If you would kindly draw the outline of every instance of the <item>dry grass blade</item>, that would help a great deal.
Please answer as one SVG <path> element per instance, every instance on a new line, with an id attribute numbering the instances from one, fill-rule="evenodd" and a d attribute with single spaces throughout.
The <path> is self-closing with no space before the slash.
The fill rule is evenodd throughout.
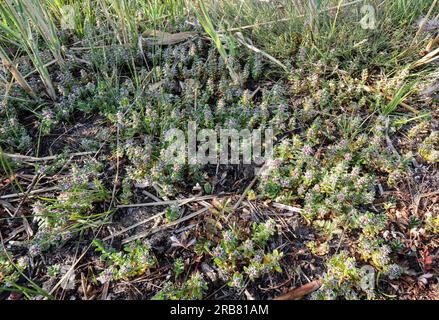
<path id="1" fill-rule="evenodd" d="M 230 28 L 226 30 L 220 32 L 234 32 L 242 30 L 249 29 L 257 27 L 269 25 L 281 22 L 287 22 L 298 18 L 302 18 L 306 16 L 305 14 L 301 14 L 294 17 L 281 19 L 274 20 L 257 23 L 250 25 L 243 26 L 234 28 Z M 329 7 L 329 8 L 318 11 L 320 13 L 336 10 L 363 2 L 365 0 L 357 0 L 355 1 L 354 1 L 343 4 L 336 6 Z"/>
<path id="2" fill-rule="evenodd" d="M 417 67 L 430 63 L 438 59 L 439 59 L 439 48 L 436 48 L 436 49 L 430 52 L 422 58 L 416 62 L 413 66 L 414 68 Z"/>
<path id="3" fill-rule="evenodd" d="M 159 89 L 165 82 L 166 81 L 163 80 L 159 81 L 150 85 L 149 85 L 148 89 L 151 91 L 155 91 Z"/>
<path id="4" fill-rule="evenodd" d="M 52 52 L 58 63 L 62 64 L 62 58 L 60 52 L 59 38 L 57 38 L 55 26 L 48 16 L 43 17 L 45 14 L 41 4 L 34 0 L 19 1 L 17 0 L 6 0 L 0 3 L 2 10 L 6 15 L 7 19 L 14 30 L 13 34 L 18 38 L 19 46 L 26 51 L 40 75 L 42 81 L 46 88 L 47 93 L 52 100 L 56 100 L 57 96 L 47 68 L 44 64 L 41 58 L 41 54 L 34 30 L 35 29 L 40 31 L 37 35 L 41 34 L 48 47 Z"/>
<path id="5" fill-rule="evenodd" d="M 286 205 L 279 203 L 274 202 L 273 204 L 272 202 L 273 207 L 280 209 L 285 210 L 296 213 L 302 213 L 303 211 L 303 209 Z"/>
<path id="6" fill-rule="evenodd" d="M 258 180 L 258 176 L 257 176 L 252 179 L 252 180 L 241 195 L 239 199 L 235 205 L 233 206 L 233 210 L 236 210 L 240 205 L 249 191 L 257 181 Z M 231 214 L 231 212 L 228 217 L 226 218 L 229 218 Z"/>
<path id="7" fill-rule="evenodd" d="M 72 265 L 69 269 L 54 286 L 51 290 L 49 294 L 51 295 L 55 293 L 55 292 L 71 275 L 75 268 L 82 259 L 86 254 L 90 248 L 91 246 L 91 244 L 90 244 L 79 257 Z"/>
<path id="8" fill-rule="evenodd" d="M 42 193 L 50 192 L 59 190 L 59 187 L 52 187 L 48 188 L 45 188 L 41 189 L 33 190 L 28 193 L 25 192 L 21 193 L 7 194 L 9 195 L 0 196 L 0 199 L 3 200 L 7 199 L 16 198 L 27 195 L 32 195 Z"/>
<path id="9" fill-rule="evenodd" d="M 197 211 L 179 219 L 161 226 L 159 227 L 148 230 L 146 230 L 135 235 L 122 240 L 122 244 L 125 244 L 145 237 L 156 233 L 164 230 L 168 228 L 179 224 L 183 222 L 191 219 L 209 210 L 208 206 L 203 208 Z"/>
<path id="10" fill-rule="evenodd" d="M 143 206 L 151 204 L 151 206 L 156 205 L 162 205 L 177 204 L 180 206 L 196 201 L 200 201 L 206 208 L 210 208 L 211 205 L 203 201 L 216 198 L 212 196 L 204 196 L 202 197 L 196 197 L 177 200 L 160 201 L 159 199 L 155 200 L 156 202 L 149 203 L 147 204 L 143 204 Z M 102 240 L 106 241 L 114 237 L 122 234 L 134 228 L 144 224 L 157 218 L 165 214 L 165 211 L 163 211 L 136 223 L 117 232 L 110 235 Z M 154 197 L 156 196 L 151 195 Z M 117 207 L 120 208 L 121 206 Z"/>
<path id="11" fill-rule="evenodd" d="M 432 52 L 430 51 L 437 45 L 439 45 L 439 34 L 438 36 L 430 41 L 429 42 L 425 50 L 426 53 Z"/>
<path id="12" fill-rule="evenodd" d="M 5 52 L 4 53 L 3 48 L 0 48 L 0 57 L 5 67 L 12 75 L 17 82 L 24 91 L 29 94 L 32 98 L 36 99 L 36 95 L 32 88 L 29 85 L 25 79 L 22 75 L 7 56 Z"/>
<path id="13" fill-rule="evenodd" d="M 161 31 L 160 30 L 156 30 L 146 29 L 146 30 L 142 32 L 142 37 L 146 38 L 149 37 L 157 37 L 161 38 L 166 37 L 171 35 L 170 33 Z"/>
<path id="14" fill-rule="evenodd" d="M 43 65 L 46 68 L 57 63 L 57 60 L 55 59 Z M 24 78 L 28 78 L 29 76 L 33 74 L 38 73 L 38 69 L 35 69 L 33 70 L 25 75 L 24 74 Z"/>
<path id="15" fill-rule="evenodd" d="M 0 153 L 6 157 L 12 158 L 12 159 L 25 161 L 32 162 L 41 162 L 53 160 L 57 159 L 58 155 L 43 157 L 35 157 L 22 155 L 18 154 L 2 153 Z M 95 152 L 77 152 L 79 153 L 74 153 L 67 155 L 70 157 L 75 157 L 89 155 L 93 154 Z"/>
<path id="16" fill-rule="evenodd" d="M 431 6 L 426 16 L 423 18 L 418 30 L 414 38 L 413 39 L 412 44 L 416 42 L 418 37 L 423 31 L 433 10 L 436 5 L 438 0 L 434 0 L 434 1 Z"/>
<path id="17" fill-rule="evenodd" d="M 29 224 L 29 223 L 26 218 L 22 213 L 21 215 L 21 209 L 23 205 L 28 198 L 29 194 L 38 183 L 39 177 L 40 179 L 40 174 L 36 174 L 33 178 L 30 185 L 28 187 L 25 194 L 21 200 L 19 204 L 15 210 L 13 215 L 16 216 L 17 214 L 21 216 L 23 221 L 24 226 L 29 240 L 33 235 L 33 231 Z"/>
<path id="18" fill-rule="evenodd" d="M 278 65 L 286 71 L 288 71 L 288 68 L 282 63 L 277 59 L 265 52 L 251 44 L 246 41 L 243 36 L 241 32 L 238 32 L 235 34 L 238 41 L 239 42 L 251 50 L 264 56 L 270 60 L 271 61 Z"/>
<path id="19" fill-rule="evenodd" d="M 175 204 L 185 204 L 198 201 L 205 200 L 213 199 L 215 197 L 213 196 L 202 196 L 198 197 L 194 197 L 177 200 L 171 200 L 161 201 L 146 203 L 135 204 L 121 205 L 117 206 L 117 208 L 123 208 L 138 207 L 159 206 Z"/>
<path id="20" fill-rule="evenodd" d="M 187 40 L 194 37 L 197 34 L 194 32 L 183 32 L 172 34 L 164 32 L 158 31 L 147 31 L 142 34 L 145 35 L 150 36 L 152 37 L 144 38 L 142 39 L 144 44 L 149 45 L 173 45 Z"/>

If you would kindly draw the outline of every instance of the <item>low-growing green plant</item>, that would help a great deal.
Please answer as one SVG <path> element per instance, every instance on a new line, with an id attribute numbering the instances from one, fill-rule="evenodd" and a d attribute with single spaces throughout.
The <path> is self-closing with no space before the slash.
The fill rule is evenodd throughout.
<path id="1" fill-rule="evenodd" d="M 169 282 L 166 283 L 161 291 L 152 298 L 155 300 L 199 300 L 203 298 L 203 295 L 208 288 L 208 285 L 201 273 L 195 271 L 188 280 L 180 284 L 173 284 Z"/>
<path id="2" fill-rule="evenodd" d="M 198 256 L 200 256 L 204 254 L 209 254 L 211 245 L 211 242 L 205 239 L 201 238 L 202 239 L 198 239 L 197 243 L 195 244 L 194 251 Z"/>
<path id="3" fill-rule="evenodd" d="M 173 269 L 175 276 L 175 278 L 177 278 L 184 272 L 185 266 L 184 260 L 180 257 L 176 259 L 175 258 Z"/>
<path id="4" fill-rule="evenodd" d="M 28 257 L 22 256 L 17 258 L 12 256 L 10 252 L 5 250 L 0 253 L 0 292 L 18 292 L 23 294 L 25 298 L 30 299 L 37 297 L 44 297 L 48 299 L 53 299 L 53 297 L 32 280 L 26 273 L 27 269 L 32 266 L 32 265 Z"/>
<path id="5" fill-rule="evenodd" d="M 10 287 L 18 281 L 20 277 L 20 272 L 23 272 L 27 268 L 28 264 L 26 257 L 20 257 L 15 263 L 11 261 L 8 257 L 8 253 L 0 252 L 0 286 Z"/>
<path id="6" fill-rule="evenodd" d="M 433 164 L 439 162 L 439 131 L 433 131 L 429 136 L 425 138 L 421 144 L 418 149 L 419 153 L 428 163 L 432 163 Z"/>
<path id="7" fill-rule="evenodd" d="M 378 269 L 383 269 L 389 264 L 391 260 L 390 256 L 391 250 L 389 246 L 385 244 L 383 238 L 371 238 L 364 235 L 361 235 L 358 240 L 357 249 L 363 260 L 369 262 Z"/>
<path id="8" fill-rule="evenodd" d="M 362 174 L 360 167 L 354 163 L 352 154 L 346 151 L 347 141 L 342 141 L 334 148 L 328 149 L 326 166 L 321 166 L 315 157 L 315 142 L 309 140 L 305 143 L 297 136 L 290 141 L 286 140 L 276 148 L 277 157 L 266 164 L 266 168 L 261 177 L 260 189 L 265 195 L 282 202 L 296 202 L 302 200 L 304 204 L 303 216 L 326 233 L 330 238 L 341 227 L 349 229 L 356 227 L 359 214 L 357 207 L 373 203 L 374 198 L 373 177 L 367 174 Z M 308 131 L 312 140 L 313 126 Z"/>
<path id="9" fill-rule="evenodd" d="M 378 213 L 367 212 L 359 216 L 359 225 L 364 235 L 370 238 L 373 238 L 377 236 L 386 228 L 388 219 L 387 215 L 383 213 L 378 214 Z"/>
<path id="10" fill-rule="evenodd" d="M 276 228 L 273 220 L 268 220 L 264 223 L 254 223 L 250 234 L 243 233 L 237 228 L 233 227 L 223 232 L 221 241 L 211 252 L 212 257 L 217 268 L 218 273 L 221 279 L 225 281 L 232 287 L 236 289 L 241 289 L 245 282 L 243 277 L 248 277 L 252 282 L 264 275 L 273 271 L 282 272 L 280 264 L 283 254 L 276 249 L 271 252 L 266 252 L 267 241 L 276 233 Z"/>
<path id="11" fill-rule="evenodd" d="M 359 225 L 362 230 L 362 235 L 359 236 L 357 248 L 358 252 L 363 260 L 370 263 L 379 270 L 385 270 L 390 262 L 391 247 L 385 243 L 384 239 L 380 235 L 386 228 L 388 219 L 386 214 L 375 214 L 370 212 L 366 212 L 359 217 Z"/>
<path id="12" fill-rule="evenodd" d="M 127 279 L 144 274 L 146 272 L 156 264 L 150 246 L 139 241 L 133 242 L 124 246 L 123 251 L 118 251 L 112 248 L 107 247 L 99 240 L 95 239 L 93 242 L 97 251 L 101 253 L 100 259 L 104 261 L 107 265 L 107 268 L 99 275 L 99 280 L 103 283 L 113 280 Z"/>
<path id="13" fill-rule="evenodd" d="M 122 181 L 122 191 L 120 197 L 119 197 L 121 204 L 125 205 L 130 203 L 131 200 L 133 196 L 132 186 L 130 181 L 128 178 L 124 178 Z"/>
<path id="14" fill-rule="evenodd" d="M 375 293 L 373 287 L 367 286 L 362 282 L 363 272 L 356 265 L 356 260 L 345 251 L 344 251 L 334 256 L 326 263 L 327 270 L 321 281 L 322 284 L 319 290 L 311 294 L 311 299 L 320 300 L 333 300 L 342 298 L 349 300 L 356 300 L 361 298 L 364 296 L 370 299 L 375 298 Z"/>
<path id="15" fill-rule="evenodd" d="M 72 238 L 80 231 L 92 226 L 103 223 L 110 212 L 96 213 L 93 212 L 97 204 L 108 199 L 110 194 L 98 178 L 101 165 L 96 162 L 92 161 L 87 163 L 82 167 L 72 166 L 71 173 L 64 178 L 63 189 L 57 197 L 53 199 L 44 199 L 44 202 L 35 202 L 33 208 L 34 219 L 38 224 L 38 230 L 34 237 L 29 244 L 29 255 L 35 256 L 48 249 L 52 246 L 56 246 Z"/>
<path id="16" fill-rule="evenodd" d="M 385 273 L 388 277 L 391 280 L 395 280 L 400 278 L 404 271 L 398 264 L 391 264 L 390 266 L 389 264 L 385 270 Z"/>
<path id="17" fill-rule="evenodd" d="M 167 220 L 169 222 L 177 220 L 181 215 L 181 213 L 180 209 L 178 205 L 170 205 L 165 211 L 165 216 Z"/>
<path id="18" fill-rule="evenodd" d="M 51 277 L 57 277 L 61 272 L 61 265 L 59 264 L 55 264 L 47 267 L 47 275 Z"/>
<path id="19" fill-rule="evenodd" d="M 436 234 L 439 234 L 439 214 L 429 213 L 427 213 L 426 216 L 426 222 L 425 220 L 426 228 L 427 230 L 432 232 Z"/>
<path id="20" fill-rule="evenodd" d="M 399 213 L 406 211 L 404 195 L 414 180 L 435 170 L 438 157 L 438 136 L 434 110 L 437 97 L 437 76 L 433 63 L 420 64 L 417 57 L 427 41 L 436 37 L 434 19 L 429 19 L 436 0 L 368 1 L 378 9 L 374 29 L 362 28 L 362 3 L 337 1 L 315 1 L 316 6 L 308 6 L 308 1 L 240 1 L 197 1 L 193 4 L 185 0 L 140 1 L 136 0 L 86 0 L 82 1 L 4 0 L 0 5 L 0 57 L 5 67 L 0 69 L 0 160 L 5 179 L 0 178 L 1 199 L 20 199 L 15 216 L 31 206 L 33 219 L 25 214 L 36 236 L 27 241 L 29 269 L 21 269 L 21 259 L 0 256 L 0 282 L 5 279 L 9 290 L 48 296 L 32 283 L 32 293 L 27 292 L 27 274 L 38 277 L 44 251 L 64 244 L 73 237 L 80 238 L 81 243 L 89 241 L 92 230 L 109 222 L 114 201 L 125 205 L 142 200 L 141 188 L 170 199 L 197 191 L 215 195 L 225 189 L 234 189 L 242 166 L 227 166 L 227 176 L 218 165 L 214 180 L 210 166 L 165 162 L 164 154 L 171 142 L 163 139 L 169 129 L 179 129 L 187 133 L 189 121 L 197 123 L 197 130 L 227 128 L 239 130 L 272 128 L 275 135 L 275 158 L 267 161 L 259 177 L 259 186 L 247 194 L 252 206 L 262 199 L 294 206 L 316 237 L 311 241 L 305 240 L 307 248 L 327 265 L 322 289 L 314 295 L 321 298 L 375 298 L 383 288 L 375 292 L 362 286 L 360 264 L 369 263 L 379 277 L 386 276 L 391 283 L 405 272 L 394 260 L 407 256 L 407 250 L 428 246 L 439 229 L 438 214 L 427 205 L 418 206 L 418 214 L 399 220 Z M 281 269 L 282 252 L 271 244 L 276 233 L 272 220 L 247 226 L 248 220 L 233 217 L 242 209 L 234 207 L 230 197 L 221 204 L 213 201 L 205 220 L 183 234 L 188 246 L 171 246 L 170 280 L 155 297 L 159 299 L 201 299 L 208 290 L 208 284 L 198 271 L 190 275 L 189 267 L 196 262 L 217 287 L 217 272 L 225 283 L 239 291 L 252 282 Z M 99 278 L 102 282 L 129 279 L 148 272 L 155 264 L 149 245 L 136 242 L 119 251 L 96 244 L 106 267 Z M 92 152 L 103 164 L 89 163 L 79 164 L 81 157 L 70 158 L 72 150 Z M 180 208 L 171 206 L 165 212 L 166 222 L 174 221 L 182 215 Z M 345 252 L 333 256 L 334 243 L 355 253 L 355 259 Z M 57 277 L 60 272 L 57 264 L 46 267 L 48 277 Z M 53 195 L 41 194 L 37 187 L 58 187 Z M 36 184 L 24 187 L 30 180 L 33 169 L 38 178 Z M 15 219 L 6 216 L 7 228 L 15 225 Z M 282 70 L 271 65 L 274 60 L 287 68 Z M 251 50 L 238 50 L 243 43 Z M 72 242 L 62 248 L 70 251 Z"/>
<path id="21" fill-rule="evenodd" d="M 28 150 L 32 143 L 32 139 L 24 125 L 20 123 L 16 108 L 9 103 L 0 108 L 0 119 L 1 123 L 0 128 L 0 146 L 12 151 L 21 151 Z"/>

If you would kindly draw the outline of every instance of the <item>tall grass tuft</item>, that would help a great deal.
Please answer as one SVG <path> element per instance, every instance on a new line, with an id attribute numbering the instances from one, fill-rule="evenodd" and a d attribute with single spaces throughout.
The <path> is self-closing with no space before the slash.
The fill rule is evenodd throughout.
<path id="1" fill-rule="evenodd" d="M 55 100 L 57 96 L 48 71 L 40 57 L 40 52 L 38 44 L 38 39 L 41 33 L 44 33 L 43 39 L 45 40 L 47 46 L 51 51 L 58 63 L 62 65 L 64 61 L 61 55 L 60 46 L 56 34 L 55 27 L 49 16 L 40 5 L 35 3 L 37 7 L 33 7 L 34 0 L 6 0 L 0 4 L 0 8 L 2 19 L 1 29 L 18 45 L 18 49 L 24 50 L 30 58 L 39 73 L 43 83 L 50 98 Z M 39 34 L 32 31 L 35 29 L 39 30 Z"/>
<path id="2" fill-rule="evenodd" d="M 216 30 L 214 26 L 210 16 L 204 3 L 202 0 L 198 0 L 196 9 L 195 10 L 197 16 L 201 24 L 206 32 L 212 40 L 216 47 L 229 71 L 230 75 L 232 79 L 235 83 L 240 83 L 240 77 L 232 67 L 230 63 L 229 55 L 226 50 L 222 42 L 219 34 Z"/>
<path id="3" fill-rule="evenodd" d="M 403 85 L 399 88 L 395 95 L 390 101 L 387 105 L 383 106 L 380 111 L 382 115 L 388 116 L 389 115 L 395 111 L 397 107 L 405 101 L 413 92 L 413 88 L 415 84 L 414 82 Z"/>

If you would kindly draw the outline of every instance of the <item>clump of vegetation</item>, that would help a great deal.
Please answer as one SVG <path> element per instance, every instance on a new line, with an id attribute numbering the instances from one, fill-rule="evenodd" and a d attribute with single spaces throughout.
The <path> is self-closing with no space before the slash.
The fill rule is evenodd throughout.
<path id="1" fill-rule="evenodd" d="M 337 0 L 317 1 L 314 8 L 308 0 L 248 1 L 241 2 L 200 0 L 146 1 L 98 0 L 76 1 L 11 0 L 0 2 L 0 221 L 6 254 L 0 253 L 0 282 L 8 291 L 16 291 L 27 299 L 49 295 L 37 286 L 49 286 L 63 271 L 68 261 L 100 238 L 128 242 L 120 251 L 107 246 L 105 240 L 94 243 L 102 261 L 89 254 L 81 255 L 82 263 L 73 265 L 71 275 L 81 274 L 81 289 L 53 290 L 56 298 L 89 299 L 101 296 L 169 299 L 236 298 L 272 298 L 291 284 L 321 278 L 322 288 L 312 296 L 317 299 L 347 299 L 426 298 L 437 297 L 435 248 L 439 224 L 437 205 L 438 134 L 437 7 L 436 0 L 341 2 Z M 191 126 L 196 123 L 196 131 L 231 129 L 241 134 L 245 131 L 273 129 L 274 156 L 263 163 L 223 165 L 212 159 L 210 163 L 194 163 L 167 152 L 173 141 L 167 135 L 172 129 L 184 134 L 186 156 L 198 155 L 188 144 Z M 375 273 L 374 287 L 364 283 L 368 271 Z M 121 293 L 113 289 L 128 281 L 131 285 Z M 270 148 L 267 140 L 261 147 L 262 154 Z M 250 143 L 242 138 L 238 145 L 248 147 Z M 195 138 L 198 148 L 205 141 Z M 146 241 L 128 241 L 144 237 Z"/>
<path id="2" fill-rule="evenodd" d="M 69 175 L 65 177 L 60 194 L 55 199 L 45 199 L 44 202 L 36 202 L 33 207 L 34 220 L 38 223 L 38 231 L 30 243 L 29 248 L 29 255 L 35 256 L 47 250 L 52 246 L 57 246 L 77 235 L 80 231 L 104 221 L 108 213 L 99 213 L 93 212 L 97 204 L 108 199 L 109 193 L 103 184 L 98 178 L 99 172 L 102 168 L 100 164 L 92 161 L 85 164 L 83 167 L 73 166 Z"/>
<path id="3" fill-rule="evenodd" d="M 165 212 L 165 216 L 168 221 L 172 221 L 177 220 L 180 216 L 181 214 L 180 209 L 178 205 L 173 205 L 169 207 L 168 207 Z"/>
<path id="4" fill-rule="evenodd" d="M 229 286 L 238 289 L 242 289 L 245 285 L 245 277 L 248 277 L 252 282 L 264 275 L 273 271 L 282 272 L 280 261 L 284 254 L 276 249 L 271 252 L 266 252 L 267 241 L 276 233 L 275 221 L 269 219 L 264 223 L 253 223 L 251 234 L 247 235 L 243 233 L 237 228 L 231 228 L 223 232 L 221 241 L 211 252 L 215 264 L 219 275 L 222 280 L 227 281 Z"/>
<path id="5" fill-rule="evenodd" d="M 439 142 L 438 144 L 439 138 L 439 131 L 433 131 L 429 136 L 424 139 L 422 143 L 419 147 L 419 152 L 422 157 L 428 162 L 431 163 L 435 163 L 439 162 Z"/>
<path id="6" fill-rule="evenodd" d="M 0 286 L 10 287 L 9 288 L 16 284 L 20 278 L 22 272 L 27 268 L 28 264 L 26 257 L 22 257 L 18 258 L 16 262 L 10 261 L 10 253 L 4 252 L 0 252 Z"/>
<path id="7" fill-rule="evenodd" d="M 371 262 L 378 270 L 386 268 L 390 261 L 391 248 L 387 245 L 385 243 L 384 239 L 380 237 L 380 233 L 385 229 L 387 222 L 387 216 L 384 214 L 375 214 L 368 212 L 360 217 L 359 221 L 363 234 L 359 237 L 357 249 L 363 260 Z"/>
<path id="8" fill-rule="evenodd" d="M 357 300 L 364 296 L 370 299 L 374 297 L 374 286 L 373 279 L 367 277 L 367 275 L 360 269 L 356 267 L 356 262 L 355 258 L 350 256 L 347 252 L 341 252 L 341 253 L 332 257 L 326 265 L 327 271 L 321 280 L 322 284 L 321 288 L 312 294 L 311 298 L 318 300 L 334 300 L 338 298 L 343 298 L 349 300 Z"/>
<path id="9" fill-rule="evenodd" d="M 203 298 L 204 293 L 208 288 L 208 283 L 204 280 L 203 275 L 198 272 L 194 272 L 188 280 L 180 284 L 180 285 L 167 282 L 162 290 L 152 298 L 155 300 L 199 300 Z"/>
<path id="10" fill-rule="evenodd" d="M 269 197 L 281 202 L 292 203 L 303 201 L 304 207 L 302 214 L 305 219 L 312 221 L 315 226 L 327 232 L 328 236 L 337 228 L 351 229 L 358 225 L 357 221 L 360 215 L 359 207 L 371 204 L 376 196 L 373 187 L 373 177 L 367 174 L 363 174 L 352 158 L 352 154 L 345 150 L 347 141 L 341 142 L 338 150 L 334 148 L 328 149 L 326 166 L 322 166 L 315 156 L 315 145 L 308 139 L 304 144 L 299 137 L 295 137 L 290 141 L 285 140 L 276 150 L 276 158 L 270 162 L 262 174 L 261 191 Z M 327 222 L 335 223 L 336 228 L 329 226 Z M 312 133 L 312 127 L 308 132 Z"/>
<path id="11" fill-rule="evenodd" d="M 133 242 L 123 247 L 123 251 L 118 251 L 112 248 L 108 248 L 100 240 L 94 240 L 93 243 L 95 246 L 97 251 L 101 253 L 100 259 L 107 264 L 107 268 L 98 276 L 101 283 L 105 283 L 113 280 L 128 279 L 136 276 L 140 276 L 156 265 L 154 257 L 148 244 L 141 243 L 140 241 Z"/>

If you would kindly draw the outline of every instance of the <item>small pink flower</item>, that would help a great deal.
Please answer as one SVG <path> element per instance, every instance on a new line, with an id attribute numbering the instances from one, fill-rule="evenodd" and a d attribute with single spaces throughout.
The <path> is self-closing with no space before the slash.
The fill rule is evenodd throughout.
<path id="1" fill-rule="evenodd" d="M 311 155 L 313 152 L 313 150 L 310 146 L 306 145 L 304 147 L 303 145 L 302 151 L 304 154 L 305 155 Z"/>

